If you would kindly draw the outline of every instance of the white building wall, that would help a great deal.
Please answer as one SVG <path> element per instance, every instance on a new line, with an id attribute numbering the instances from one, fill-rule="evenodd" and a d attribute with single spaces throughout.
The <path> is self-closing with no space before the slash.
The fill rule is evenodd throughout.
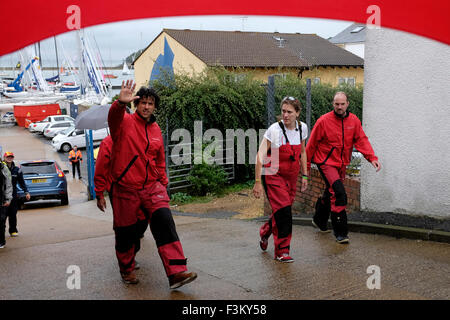
<path id="1" fill-rule="evenodd" d="M 365 74 L 363 120 L 364 128 L 383 167 L 377 174 L 370 164 L 364 161 L 361 176 L 361 209 L 365 211 L 403 213 L 413 215 L 423 215 L 450 218 L 450 46 L 428 39 L 403 32 L 386 29 L 367 31 L 365 54 Z"/>
<path id="2" fill-rule="evenodd" d="M 364 59 L 364 54 L 365 46 L 363 42 L 359 43 L 347 43 L 344 45 L 344 49 Z"/>

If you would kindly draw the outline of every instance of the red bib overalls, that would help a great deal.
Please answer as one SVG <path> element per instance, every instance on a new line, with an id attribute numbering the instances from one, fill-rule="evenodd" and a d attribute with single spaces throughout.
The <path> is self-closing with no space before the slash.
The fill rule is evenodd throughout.
<path id="1" fill-rule="evenodd" d="M 300 168 L 301 145 L 292 145 L 288 143 L 277 148 L 278 152 L 278 160 L 274 151 L 269 157 L 270 163 L 264 166 L 264 173 L 262 176 L 262 182 L 269 202 L 271 206 L 272 212 L 269 219 L 260 229 L 260 234 L 261 238 L 269 238 L 272 233 L 274 236 L 275 258 L 285 253 L 289 254 L 290 245 L 292 230 L 292 216 L 291 207 L 295 197 L 297 180 Z"/>

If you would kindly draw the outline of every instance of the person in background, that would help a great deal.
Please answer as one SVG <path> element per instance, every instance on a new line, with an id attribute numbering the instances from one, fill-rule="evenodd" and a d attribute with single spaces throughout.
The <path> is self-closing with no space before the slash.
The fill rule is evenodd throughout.
<path id="1" fill-rule="evenodd" d="M 76 145 L 75 144 L 73 148 L 69 153 L 69 157 L 68 155 L 69 160 L 72 164 L 72 170 L 74 180 L 75 178 L 75 170 L 77 170 L 79 179 L 81 179 L 80 166 L 80 162 L 82 162 L 82 154 L 80 150 L 78 150 Z"/>
<path id="2" fill-rule="evenodd" d="M 5 226 L 7 214 L 6 210 L 12 200 L 12 196 L 13 192 L 12 182 L 10 172 L 6 165 L 0 160 L 0 249 L 4 248 L 6 244 L 5 235 Z"/>
<path id="3" fill-rule="evenodd" d="M 382 168 L 357 116 L 347 111 L 349 102 L 345 92 L 337 92 L 333 99 L 333 110 L 321 116 L 315 124 L 306 148 L 308 171 L 312 162 L 315 163 L 326 185 L 324 193 L 317 201 L 315 214 L 311 223 L 322 232 L 328 232 L 327 223 L 330 216 L 335 237 L 338 243 L 344 244 L 349 243 L 346 207 L 347 203 L 347 196 L 344 184 L 347 166 L 350 162 L 354 145 L 373 166 L 377 172 Z"/>
<path id="4" fill-rule="evenodd" d="M 260 229 L 260 246 L 263 251 L 267 250 L 269 236 L 273 235 L 275 251 L 275 259 L 280 262 L 289 263 L 295 261 L 290 255 L 290 245 L 292 233 L 292 204 L 295 198 L 297 181 L 300 169 L 303 173 L 301 191 L 307 191 L 308 179 L 305 146 L 305 140 L 308 135 L 307 124 L 296 120 L 300 117 L 301 108 L 300 101 L 293 97 L 285 97 L 281 103 L 282 120 L 271 125 L 266 132 L 257 154 L 255 169 L 255 181 L 253 193 L 257 199 L 263 195 L 263 186 L 272 210 L 270 218 Z M 270 163 L 264 164 L 266 159 L 270 159 Z"/>
<path id="5" fill-rule="evenodd" d="M 20 167 L 16 166 L 14 162 L 14 154 L 8 151 L 3 155 L 4 161 L 10 172 L 12 181 L 13 191 L 13 196 L 10 205 L 6 208 L 9 225 L 9 232 L 12 238 L 18 236 L 17 221 L 17 213 L 19 205 L 19 200 L 17 192 L 17 183 L 26 194 L 26 199 L 28 202 L 31 198 L 24 180 L 22 171 L 21 171 Z"/>

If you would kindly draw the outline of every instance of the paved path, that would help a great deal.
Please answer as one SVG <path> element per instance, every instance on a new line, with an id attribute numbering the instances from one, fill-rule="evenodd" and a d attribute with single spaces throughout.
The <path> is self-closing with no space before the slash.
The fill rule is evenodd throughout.
<path id="1" fill-rule="evenodd" d="M 121 282 L 116 261 L 110 209 L 104 214 L 97 210 L 94 201 L 71 204 L 66 207 L 31 208 L 21 211 L 19 217 L 20 238 L 7 238 L 7 246 L 0 251 L 0 272 L 3 276 L 0 286 L 0 299 L 217 299 L 222 300 L 247 299 L 450 299 L 450 244 L 390 238 L 386 236 L 352 233 L 350 245 L 338 245 L 330 234 L 319 234 L 312 227 L 294 226 L 291 252 L 296 261 L 291 264 L 282 264 L 273 260 L 273 247 L 271 242 L 265 254 L 259 249 L 257 236 L 260 223 L 233 219 L 218 219 L 175 216 L 176 225 L 188 260 L 188 268 L 199 273 L 199 278 L 193 283 L 174 291 L 170 291 L 151 233 L 147 231 L 138 258 L 141 265 L 138 275 L 141 281 L 137 286 L 125 285 Z M 381 289 L 368 290 L 366 283 L 368 278 L 367 269 L 370 265 L 379 265 L 381 274 Z M 81 289 L 69 290 L 66 284 L 70 274 L 65 272 L 70 265 L 77 265 L 81 271 Z"/>
<path id="2" fill-rule="evenodd" d="M 19 238 L 7 238 L 7 246 L 0 250 L 0 299 L 182 299 L 231 300 L 238 299 L 261 300 L 340 299 L 450 299 L 450 245 L 446 243 L 400 239 L 380 235 L 351 233 L 349 246 L 337 244 L 331 234 L 319 234 L 312 227 L 294 225 L 291 252 L 296 261 L 288 265 L 273 261 L 273 244 L 271 241 L 267 253 L 261 252 L 258 245 L 258 232 L 261 222 L 232 219 L 220 219 L 183 216 L 175 216 L 177 229 L 187 257 L 189 269 L 198 273 L 199 277 L 196 281 L 177 290 L 170 290 L 151 232 L 146 232 L 138 258 L 141 265 L 138 275 L 141 281 L 138 285 L 126 285 L 121 282 L 115 255 L 111 208 L 104 214 L 97 209 L 94 201 L 86 202 L 85 186 L 79 181 L 69 179 L 70 206 L 48 205 L 30 205 L 19 213 Z M 32 151 L 37 158 L 42 154 L 53 156 L 46 148 L 30 142 L 27 134 L 19 134 L 22 139 L 9 135 L 0 129 L 0 145 L 12 148 L 17 157 L 27 158 Z M 372 265 L 379 267 L 381 289 L 368 290 L 367 281 L 372 274 L 367 274 L 367 268 Z M 71 274 L 67 273 L 68 266 L 78 266 L 80 271 L 81 288 L 72 290 L 67 287 L 67 282 Z"/>

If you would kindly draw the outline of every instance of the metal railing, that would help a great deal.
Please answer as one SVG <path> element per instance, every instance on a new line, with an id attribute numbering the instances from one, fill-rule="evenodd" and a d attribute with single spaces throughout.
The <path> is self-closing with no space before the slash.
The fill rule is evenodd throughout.
<path id="1" fill-rule="evenodd" d="M 194 143 L 181 143 L 177 144 L 166 144 L 166 170 L 169 183 L 168 185 L 168 189 L 170 193 L 188 188 L 192 185 L 188 179 L 195 164 L 194 161 L 194 154 L 192 150 L 194 150 Z M 214 163 L 222 167 L 226 175 L 228 181 L 231 181 L 235 179 L 235 173 L 234 158 L 226 158 L 227 151 L 231 149 L 224 148 L 222 151 L 224 156 L 221 158 L 214 158 L 215 162 Z M 187 153 L 178 154 L 172 154 L 172 151 L 175 146 L 180 147 L 184 147 L 192 152 Z M 187 158 L 189 159 L 188 163 L 180 163 L 180 158 Z M 227 140 L 217 140 L 216 143 L 226 143 Z"/>

